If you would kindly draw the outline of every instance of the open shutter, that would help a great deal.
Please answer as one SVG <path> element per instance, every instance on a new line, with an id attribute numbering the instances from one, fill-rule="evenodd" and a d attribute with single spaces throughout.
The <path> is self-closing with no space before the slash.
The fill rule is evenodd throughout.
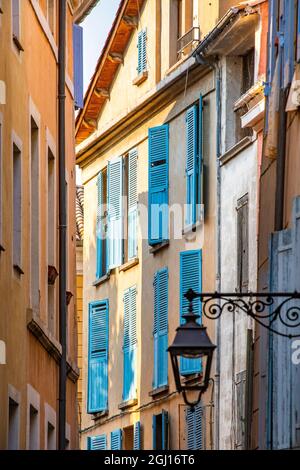
<path id="1" fill-rule="evenodd" d="M 203 414 L 203 410 L 201 405 L 197 405 L 193 411 L 188 407 L 186 410 L 186 416 L 187 450 L 203 450 L 203 432 L 202 428 Z"/>
<path id="2" fill-rule="evenodd" d="M 147 32 L 145 28 L 144 30 L 140 31 L 138 35 L 138 46 L 137 44 L 138 50 L 138 65 L 137 70 L 138 74 L 140 74 L 145 71 L 147 70 Z"/>
<path id="3" fill-rule="evenodd" d="M 153 331 L 154 341 L 154 380 L 153 387 L 157 388 L 167 384 L 168 382 L 168 355 L 167 351 L 168 343 L 168 269 L 164 267 L 164 269 L 156 273 L 154 279 L 154 327 Z"/>
<path id="4" fill-rule="evenodd" d="M 198 132 L 198 115 L 197 106 L 195 105 L 187 111 L 186 116 L 186 174 L 187 208 L 187 216 L 186 221 L 187 225 L 195 224 L 196 222 L 197 187 L 197 176 L 198 154 L 198 146 L 197 142 Z"/>
<path id="5" fill-rule="evenodd" d="M 123 430 L 119 429 L 112 432 L 111 433 L 111 450 L 122 450 L 122 431 Z"/>
<path id="6" fill-rule="evenodd" d="M 294 41 L 295 21 L 295 6 L 294 1 L 288 0 L 284 0 L 284 19 L 283 17 L 284 25 L 283 23 L 284 32 L 284 87 L 287 87 L 291 83 L 293 76 L 294 71 L 295 51 Z"/>
<path id="7" fill-rule="evenodd" d="M 109 268 L 112 269 L 120 266 L 123 262 L 123 249 L 122 251 L 123 242 L 122 207 L 122 170 L 123 164 L 122 157 L 118 157 L 108 163 L 108 211 L 109 233 Z"/>
<path id="8" fill-rule="evenodd" d="M 153 415 L 152 418 L 152 434 L 153 446 L 153 450 L 158 450 L 157 447 L 157 442 L 156 438 L 157 430 L 157 415 Z"/>
<path id="9" fill-rule="evenodd" d="M 102 435 L 98 436 L 88 437 L 88 439 L 87 444 L 88 450 L 102 450 L 102 451 L 106 450 L 106 435 Z"/>
<path id="10" fill-rule="evenodd" d="M 134 450 L 141 450 L 141 424 L 140 422 L 136 422 L 134 425 Z"/>
<path id="11" fill-rule="evenodd" d="M 149 188 L 148 215 L 149 213 L 148 228 L 149 233 L 148 236 L 150 245 L 154 245 L 162 242 L 168 239 L 168 226 L 169 222 L 168 211 L 168 198 L 169 176 L 168 162 L 169 156 L 169 125 L 165 125 L 149 129 Z"/>
<path id="12" fill-rule="evenodd" d="M 105 223 L 104 209 L 103 205 L 104 205 L 103 177 L 103 173 L 99 172 L 97 179 L 97 207 L 96 230 L 96 278 L 99 279 L 107 273 L 107 258 L 106 254 L 107 250 L 106 248 L 107 244 L 106 230 Z"/>
<path id="13" fill-rule="evenodd" d="M 168 450 L 169 447 L 168 443 L 169 445 L 169 419 L 168 412 L 164 410 L 162 410 L 162 445 L 161 449 L 164 450 Z"/>
<path id="14" fill-rule="evenodd" d="M 137 159 L 138 155 L 136 149 L 129 152 L 128 186 L 128 258 L 129 260 L 133 259 L 137 257 L 137 202 L 138 198 L 137 187 Z"/>
<path id="15" fill-rule="evenodd" d="M 185 324 L 185 320 L 182 318 L 184 314 L 188 313 L 188 309 L 189 303 L 184 295 L 190 288 L 197 292 L 201 292 L 202 288 L 202 250 L 193 250 L 195 251 L 180 252 L 180 322 Z M 182 375 L 187 375 L 200 372 L 201 370 L 201 359 L 191 359 L 181 358 L 180 363 L 180 371 Z M 200 315 L 199 323 L 201 323 L 201 303 L 199 298 L 193 301 L 193 309 L 194 313 Z"/>
<path id="16" fill-rule="evenodd" d="M 137 312 L 136 303 L 136 298 L 137 292 L 135 286 L 125 291 L 124 296 L 124 342 L 123 346 L 124 364 L 123 391 L 123 400 L 127 401 L 136 397 L 136 364 L 137 342 L 136 317 Z"/>
<path id="17" fill-rule="evenodd" d="M 199 221 L 200 219 L 200 204 L 203 202 L 202 197 L 203 190 L 202 189 L 203 172 L 204 156 L 203 150 L 204 148 L 204 122 L 203 111 L 204 107 L 203 98 L 202 94 L 200 94 L 199 103 L 199 137 L 198 148 L 199 146 L 198 152 L 199 154 L 198 161 L 197 196 L 197 205 L 196 216 Z"/>
<path id="18" fill-rule="evenodd" d="M 89 353 L 88 376 L 88 413 L 94 413 L 107 410 L 108 404 L 108 376 L 107 372 L 108 366 L 108 300 L 90 305 L 89 310 Z"/>
<path id="19" fill-rule="evenodd" d="M 83 98 L 84 94 L 83 89 L 83 28 L 75 23 L 73 26 L 73 56 L 74 78 L 74 99 L 76 108 L 83 108 L 84 103 L 83 102 Z"/>

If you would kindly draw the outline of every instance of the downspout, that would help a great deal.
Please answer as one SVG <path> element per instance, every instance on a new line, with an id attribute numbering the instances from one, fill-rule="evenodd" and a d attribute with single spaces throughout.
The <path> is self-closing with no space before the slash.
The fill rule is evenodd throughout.
<path id="1" fill-rule="evenodd" d="M 67 374 L 66 351 L 67 308 L 66 295 L 66 225 L 67 221 L 66 214 L 66 190 L 65 173 L 66 169 L 65 160 L 65 70 L 66 30 L 66 1 L 59 1 L 59 38 L 58 61 L 58 136 L 59 158 L 59 332 L 60 342 L 62 350 L 59 371 L 59 407 L 58 440 L 59 450 L 65 450 L 66 441 L 65 437 L 66 425 L 66 386 Z"/>

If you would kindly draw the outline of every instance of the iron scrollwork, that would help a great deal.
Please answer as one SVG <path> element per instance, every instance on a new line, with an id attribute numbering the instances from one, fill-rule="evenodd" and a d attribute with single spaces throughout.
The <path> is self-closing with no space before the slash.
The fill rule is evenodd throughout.
<path id="1" fill-rule="evenodd" d="M 286 338 L 295 338 L 300 337 L 300 293 L 296 292 L 290 293 L 286 292 L 274 293 L 254 293 L 250 292 L 236 293 L 197 293 L 191 289 L 184 295 L 189 302 L 189 311 L 193 312 L 193 301 L 198 297 L 202 304 L 202 315 L 208 319 L 213 320 L 217 320 L 226 312 L 232 313 L 237 312 L 243 312 L 259 324 L 273 333 Z M 294 328 L 299 328 L 298 332 L 292 334 L 291 328 L 294 332 Z"/>

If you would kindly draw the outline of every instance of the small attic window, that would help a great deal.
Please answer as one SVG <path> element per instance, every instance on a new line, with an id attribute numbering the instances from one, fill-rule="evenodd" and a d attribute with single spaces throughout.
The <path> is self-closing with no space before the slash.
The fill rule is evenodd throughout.
<path id="1" fill-rule="evenodd" d="M 137 73 L 137 77 L 133 80 L 133 84 L 135 85 L 139 85 L 144 82 L 147 78 L 148 77 L 147 62 L 147 31 L 148 30 L 144 29 L 143 30 L 139 32 L 138 37 L 137 50 L 138 48 L 138 58 Z"/>

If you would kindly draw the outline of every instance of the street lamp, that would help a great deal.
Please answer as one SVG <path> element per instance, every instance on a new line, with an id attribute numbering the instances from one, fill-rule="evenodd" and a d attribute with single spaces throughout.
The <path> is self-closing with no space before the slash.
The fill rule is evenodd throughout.
<path id="1" fill-rule="evenodd" d="M 200 315 L 193 314 L 193 291 L 188 291 L 185 296 L 189 301 L 188 313 L 182 316 L 186 323 L 177 328 L 173 344 L 169 346 L 168 350 L 170 354 L 174 377 L 177 391 L 183 394 L 184 402 L 193 409 L 200 401 L 202 394 L 208 389 L 213 353 L 216 347 L 211 341 L 204 326 L 196 322 Z M 201 372 L 195 379 L 195 381 L 189 382 L 185 380 L 180 371 L 179 358 L 193 359 L 197 359 L 201 360 Z M 189 401 L 187 397 L 187 392 L 199 391 L 196 401 Z"/>

